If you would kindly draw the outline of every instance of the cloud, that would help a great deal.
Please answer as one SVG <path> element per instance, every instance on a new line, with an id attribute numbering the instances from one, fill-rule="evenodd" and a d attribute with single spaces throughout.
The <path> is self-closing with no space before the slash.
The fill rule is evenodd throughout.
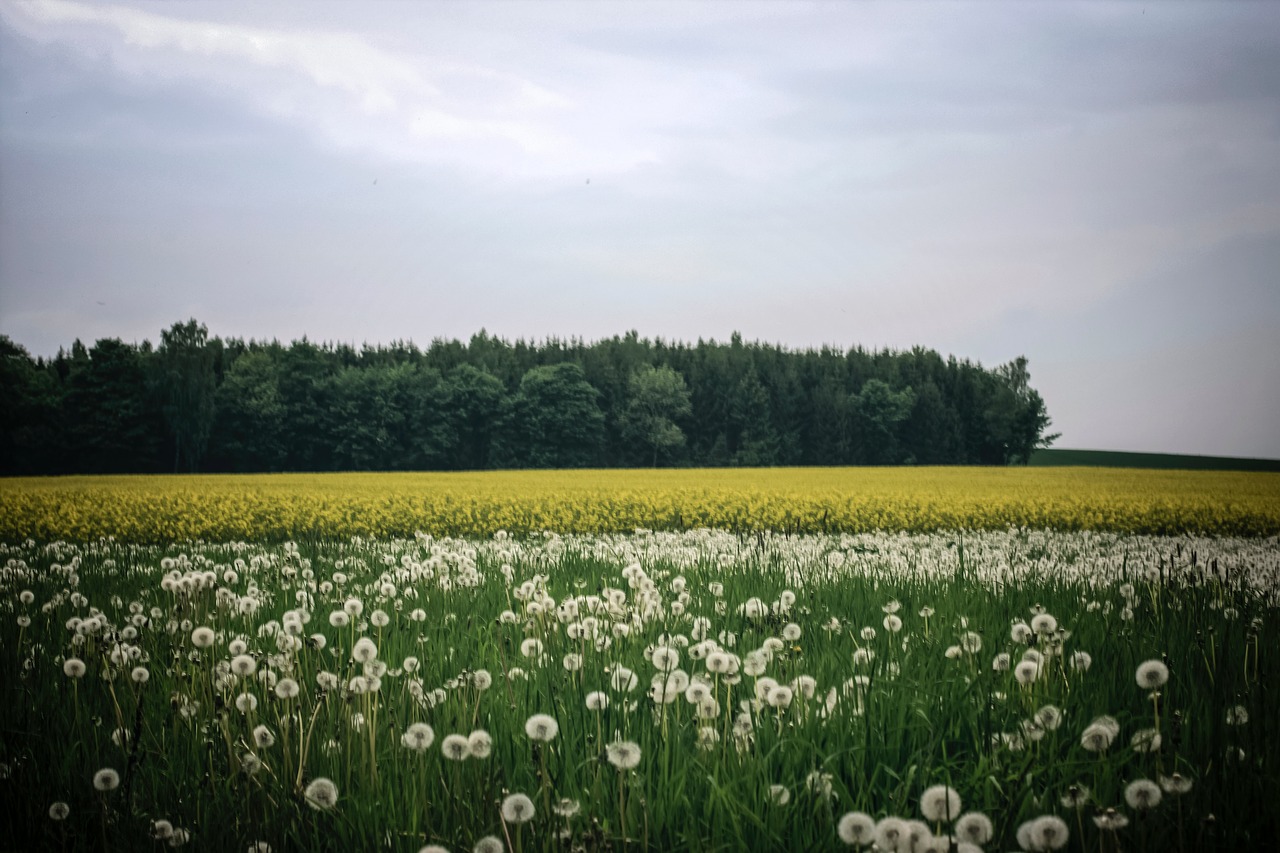
<path id="1" fill-rule="evenodd" d="M 30 3 L 6 4 L 0 11 L 9 26 L 29 39 L 70 49 L 89 62 L 104 61 L 138 85 L 200 85 L 213 97 L 238 99 L 258 113 L 298 126 L 329 143 L 403 161 L 443 164 L 528 175 L 625 167 L 645 158 L 643 152 L 622 152 L 622 161 L 610 163 L 585 155 L 578 143 L 565 133 L 564 120 L 576 107 L 567 96 L 511 72 L 443 57 L 399 54 L 352 33 L 274 29 L 180 18 L 121 6 L 84 4 L 62 0 L 36 0 Z"/>

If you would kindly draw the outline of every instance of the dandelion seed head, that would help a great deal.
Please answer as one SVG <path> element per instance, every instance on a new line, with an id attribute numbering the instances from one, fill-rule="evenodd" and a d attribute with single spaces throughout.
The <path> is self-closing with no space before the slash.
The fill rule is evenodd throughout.
<path id="1" fill-rule="evenodd" d="M 114 769 L 109 767 L 98 770 L 93 777 L 93 787 L 100 792 L 108 792 L 116 789 L 120 783 L 120 774 Z"/>
<path id="2" fill-rule="evenodd" d="M 638 684 L 638 678 L 632 670 L 624 666 L 619 665 L 615 667 L 610 679 L 610 685 L 613 690 L 621 692 L 629 692 L 634 690 Z"/>
<path id="3" fill-rule="evenodd" d="M 642 755 L 640 746 L 632 741 L 614 741 L 606 746 L 606 757 L 610 764 L 621 771 L 633 769 L 640 763 Z"/>
<path id="4" fill-rule="evenodd" d="M 906 836 L 907 831 L 906 822 L 900 818 L 893 816 L 887 816 L 876 823 L 874 833 L 874 844 L 882 850 L 889 851 L 895 851 L 899 850 Z"/>
<path id="5" fill-rule="evenodd" d="M 1047 613 L 1042 613 L 1035 616 L 1031 619 L 1030 626 L 1031 630 L 1037 634 L 1042 635 L 1050 634 L 1057 630 L 1058 624 L 1056 618 Z"/>
<path id="6" fill-rule="evenodd" d="M 554 813 L 567 819 L 572 817 L 580 811 L 581 805 L 577 799 L 567 798 L 561 798 L 557 803 L 552 806 Z"/>
<path id="7" fill-rule="evenodd" d="M 1066 793 L 1060 799 L 1061 804 L 1066 808 L 1073 808 L 1078 809 L 1084 806 L 1088 801 L 1090 797 L 1090 791 L 1086 786 L 1077 783 L 1069 786 Z"/>
<path id="8" fill-rule="evenodd" d="M 1168 668 L 1161 660 L 1146 660 L 1136 668 L 1135 677 L 1137 684 L 1144 689 L 1154 689 L 1167 683 L 1169 675 Z"/>
<path id="9" fill-rule="evenodd" d="M 787 709 L 791 704 L 794 697 L 794 692 L 790 687 L 782 685 L 778 685 L 769 690 L 766 700 L 770 706 L 776 709 Z"/>
<path id="10" fill-rule="evenodd" d="M 1110 728 L 1095 722 L 1086 727 L 1081 736 L 1081 745 L 1087 750 L 1093 752 L 1104 752 L 1110 747 L 1115 735 Z"/>
<path id="11" fill-rule="evenodd" d="M 1029 831 L 1029 836 L 1032 842 L 1031 850 L 1040 851 L 1048 851 L 1061 849 L 1066 846 L 1069 839 L 1069 828 L 1065 821 L 1055 815 L 1044 815 L 1032 821 Z"/>
<path id="12" fill-rule="evenodd" d="M 495 836 L 489 835 L 481 838 L 476 842 L 473 848 L 473 853 L 506 853 L 506 846 L 502 840 Z"/>
<path id="13" fill-rule="evenodd" d="M 1106 811 L 1093 817 L 1094 822 L 1097 827 L 1105 831 L 1113 831 L 1121 829 L 1129 825 L 1129 819 L 1127 816 L 1113 808 L 1108 808 Z"/>
<path id="14" fill-rule="evenodd" d="M 1037 680 L 1039 676 L 1041 667 L 1039 662 L 1032 660 L 1022 660 L 1014 668 L 1014 675 L 1019 684 L 1026 686 L 1031 684 Z"/>
<path id="15" fill-rule="evenodd" d="M 1139 811 L 1144 811 L 1158 805 L 1162 798 L 1161 788 L 1154 782 L 1146 778 L 1133 781 L 1126 786 L 1124 793 L 1125 800 L 1130 807 Z"/>
<path id="16" fill-rule="evenodd" d="M 257 668 L 257 662 L 251 655 L 241 653 L 235 656 L 230 663 L 230 668 L 231 672 L 240 677 L 247 677 L 253 675 Z"/>
<path id="17" fill-rule="evenodd" d="M 488 732 L 484 730 L 474 730 L 467 736 L 468 748 L 470 756 L 477 759 L 484 759 L 489 757 L 491 753 L 493 743 L 492 738 Z"/>
<path id="18" fill-rule="evenodd" d="M 954 831 L 958 839 L 977 845 L 983 845 L 990 841 L 994 833 L 994 827 L 989 817 L 982 812 L 967 812 L 955 820 Z"/>
<path id="19" fill-rule="evenodd" d="M 1158 731 L 1154 729 L 1149 728 L 1140 730 L 1132 735 L 1130 743 L 1135 752 L 1144 753 L 1150 753 L 1159 751 L 1162 743 L 1162 738 Z"/>
<path id="20" fill-rule="evenodd" d="M 1035 718 L 1039 725 L 1048 731 L 1055 731 L 1060 727 L 1063 717 L 1062 711 L 1058 707 L 1051 705 L 1047 705 L 1040 708 L 1035 714 Z"/>
<path id="21" fill-rule="evenodd" d="M 362 663 L 368 662 L 376 659 L 378 652 L 377 647 L 373 640 L 367 637 L 361 637 L 354 645 L 352 651 L 352 658 L 356 661 Z"/>
<path id="22" fill-rule="evenodd" d="M 521 824 L 527 822 L 533 818 L 535 814 L 534 804 L 528 796 L 522 793 L 514 793 L 504 799 L 501 806 L 501 814 L 504 821 L 514 824 Z"/>
<path id="23" fill-rule="evenodd" d="M 338 798 L 338 790 L 333 781 L 324 777 L 320 777 L 311 781 L 304 790 L 304 796 L 308 805 L 317 810 L 329 810 L 336 806 Z"/>
<path id="24" fill-rule="evenodd" d="M 470 757 L 470 743 L 468 737 L 460 734 L 451 734 L 444 737 L 441 747 L 442 754 L 447 759 L 453 761 L 462 761 Z"/>
<path id="25" fill-rule="evenodd" d="M 423 722 L 414 722 L 407 727 L 402 738 L 403 745 L 415 751 L 423 752 L 430 748 L 435 739 L 435 733 L 431 726 Z"/>
<path id="26" fill-rule="evenodd" d="M 679 650 L 669 646 L 659 646 L 653 650 L 650 660 L 653 666 L 661 672 L 669 672 L 674 670 L 679 666 L 680 656 Z"/>
<path id="27" fill-rule="evenodd" d="M 876 822 L 868 815 L 861 812 L 848 812 L 841 817 L 837 823 L 837 836 L 846 845 L 864 847 L 874 843 L 876 831 Z"/>
<path id="28" fill-rule="evenodd" d="M 954 820 L 961 812 L 961 800 L 958 793 L 947 785 L 936 785 L 928 788 L 923 792 L 920 801 L 921 814 L 929 821 L 934 822 Z"/>
<path id="29" fill-rule="evenodd" d="M 810 772 L 806 777 L 805 785 L 807 790 L 814 795 L 827 800 L 833 796 L 833 774 L 815 770 Z"/>

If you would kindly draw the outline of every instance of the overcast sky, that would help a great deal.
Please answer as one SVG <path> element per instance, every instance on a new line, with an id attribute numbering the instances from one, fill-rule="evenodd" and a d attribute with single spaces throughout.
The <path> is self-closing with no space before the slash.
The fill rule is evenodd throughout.
<path id="1" fill-rule="evenodd" d="M 158 341 L 160 329 L 194 316 L 220 336 L 380 343 L 469 337 L 479 329 L 513 338 L 641 336 L 725 340 L 732 334 L 793 347 L 927 347 L 992 366 L 1024 355 L 1065 447 L 1280 457 L 1280 3 L 672 3 L 92 3 L 0 2 L 0 330 L 37 355 L 105 337 Z"/>

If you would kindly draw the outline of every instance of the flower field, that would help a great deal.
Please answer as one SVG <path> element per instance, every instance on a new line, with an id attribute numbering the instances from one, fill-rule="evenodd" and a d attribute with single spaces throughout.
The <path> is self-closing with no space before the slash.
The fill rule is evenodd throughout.
<path id="1" fill-rule="evenodd" d="M 542 532 L 611 533 L 636 529 L 676 530 L 701 528 L 799 533 L 859 533 L 881 530 L 924 532 L 953 529 L 994 530 L 1018 527 L 1162 534 L 1269 535 L 1280 533 L 1280 474 L 1080 468 L 819 468 L 811 469 L 760 469 L 539 471 L 411 474 L 339 474 L 74 477 L 0 480 L 0 541 L 115 538 L 125 542 L 162 543 L 195 539 L 210 541 L 283 541 L 288 539 L 411 536 L 420 529 L 438 536 L 491 536 L 500 530 L 518 534 Z"/>
<path id="2" fill-rule="evenodd" d="M 0 552 L 0 805 L 14 849 L 115 850 L 671 851 L 675 850 L 1040 851 L 1269 849 L 1280 827 L 1280 717 L 1273 706 L 1280 677 L 1280 540 L 1031 530 L 800 535 L 702 530 L 590 535 L 361 538 L 318 536 L 271 543 L 253 520 L 236 536 L 220 542 L 131 544 L 139 527 L 110 530 L 118 539 L 11 541 Z M 61 481 L 47 488 L 7 483 L 5 521 L 35 539 L 47 530 L 10 517 L 14 494 L 52 507 Z M 170 491 L 217 508 L 236 480 L 166 480 Z M 1246 479 L 1232 500 L 1269 519 L 1265 480 Z M 163 491 L 140 481 L 108 481 L 134 510 Z M 119 510 L 84 502 L 64 519 L 87 530 Z M 351 477 L 350 505 L 378 508 L 372 478 Z M 997 479 L 1029 507 L 1036 480 Z M 221 516 L 192 510 L 197 520 L 164 535 L 187 536 Z M 1169 495 L 1145 506 L 1185 512 Z M 582 494 L 566 491 L 556 504 L 562 513 Z M 717 494 L 714 476 L 689 494 Z"/>

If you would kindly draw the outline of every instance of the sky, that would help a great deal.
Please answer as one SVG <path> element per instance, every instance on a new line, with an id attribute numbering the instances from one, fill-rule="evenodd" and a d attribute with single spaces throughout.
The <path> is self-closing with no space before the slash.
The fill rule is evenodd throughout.
<path id="1" fill-rule="evenodd" d="M 927 348 L 992 367 L 1024 355 L 1064 447 L 1280 458 L 1280 3 L 438 2 L 0 2 L 0 333 L 44 357 L 77 340 L 158 341 L 161 330 L 194 316 L 219 337 L 371 343 L 468 339 L 480 329 L 508 339 L 600 338 L 627 333 L 678 340 L 743 338 L 792 347 Z"/>

